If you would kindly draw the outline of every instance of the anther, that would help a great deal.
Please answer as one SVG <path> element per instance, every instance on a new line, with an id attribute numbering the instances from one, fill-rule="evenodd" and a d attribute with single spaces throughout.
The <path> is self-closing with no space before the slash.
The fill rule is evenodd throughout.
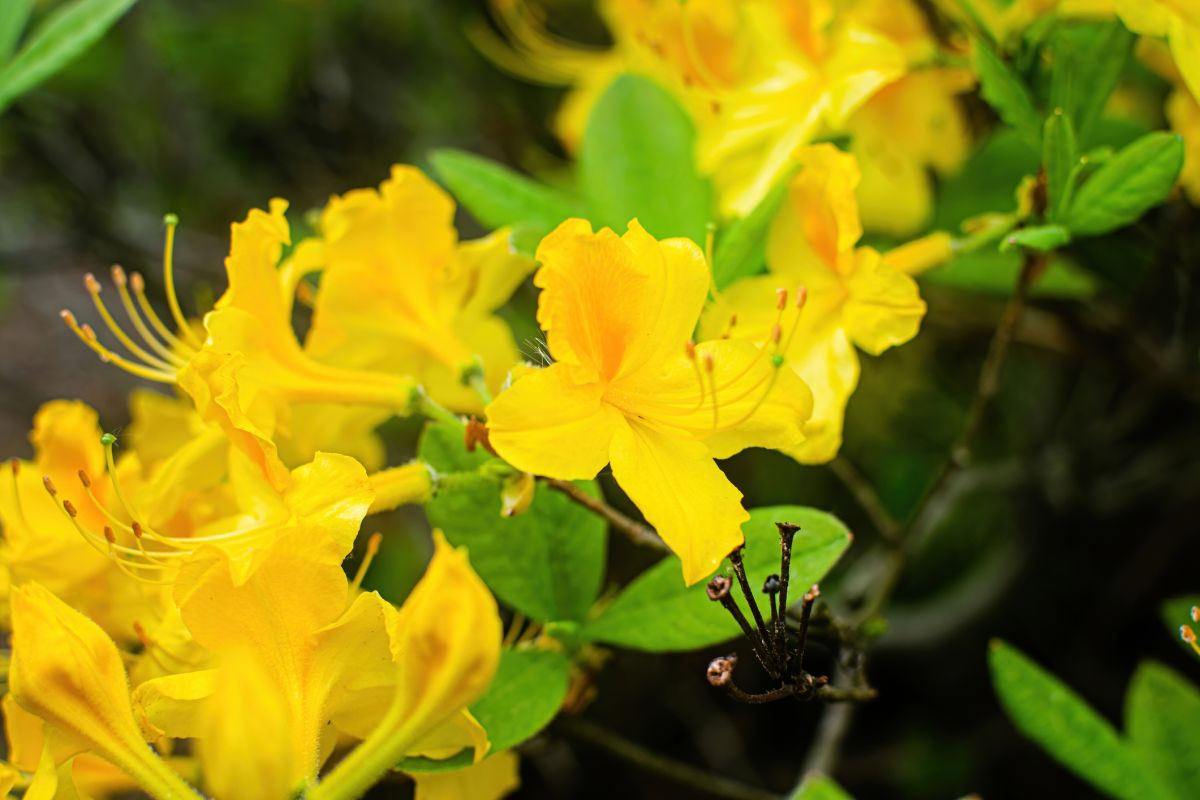
<path id="1" fill-rule="evenodd" d="M 63 507 L 71 518 L 77 518 L 77 510 L 71 502 L 71 501 L 64 499 L 63 502 Z"/>
<path id="2" fill-rule="evenodd" d="M 69 326 L 73 328 L 77 326 L 77 322 L 76 319 L 71 311 L 67 309 L 62 309 L 59 313 L 60 318 Z"/>
<path id="3" fill-rule="evenodd" d="M 776 306 L 778 311 L 783 311 L 787 305 L 787 298 L 788 294 L 786 289 L 782 288 L 776 288 L 777 302 Z"/>
<path id="4" fill-rule="evenodd" d="M 119 265 L 114 264 L 111 268 L 111 274 L 114 284 L 120 287 L 124 287 L 127 283 L 127 277 L 123 268 Z"/>
<path id="5" fill-rule="evenodd" d="M 1193 622 L 1200 623 L 1200 606 L 1193 606 L 1190 610 L 1190 615 Z"/>
<path id="6" fill-rule="evenodd" d="M 696 346 L 694 342 L 689 339 L 685 344 L 684 348 L 685 354 L 689 360 L 695 361 L 696 357 Z"/>
<path id="7" fill-rule="evenodd" d="M 104 537 L 109 544 L 115 544 L 116 540 L 115 534 L 113 530 L 110 526 L 104 526 L 103 533 Z"/>
<path id="8" fill-rule="evenodd" d="M 90 479 L 84 470 L 80 469 L 77 474 L 81 482 L 85 489 L 90 488 L 91 484 Z"/>
<path id="9" fill-rule="evenodd" d="M 731 683 L 733 672 L 737 662 L 736 655 L 730 655 L 714 658 L 708 666 L 706 674 L 708 682 L 715 687 L 723 687 Z"/>
<path id="10" fill-rule="evenodd" d="M 149 648 L 154 646 L 155 642 L 149 635 L 142 624 L 137 621 L 133 621 L 133 629 L 137 638 L 144 648 Z"/>
<path id="11" fill-rule="evenodd" d="M 1180 636 L 1183 641 L 1190 644 L 1196 641 L 1196 635 L 1192 628 L 1188 625 L 1185 624 L 1180 626 Z"/>
<path id="12" fill-rule="evenodd" d="M 80 329 L 84 335 L 85 339 L 90 342 L 97 342 L 98 338 L 90 324 L 85 323 L 80 326 Z M 108 357 L 102 353 L 101 358 L 107 361 Z"/>
<path id="13" fill-rule="evenodd" d="M 779 345 L 782 339 L 782 328 L 779 324 L 775 324 L 771 331 L 771 343 L 777 346 Z"/>
<path id="14" fill-rule="evenodd" d="M 801 309 L 806 305 L 808 294 L 808 289 L 804 286 L 798 287 L 795 305 L 797 309 Z"/>
<path id="15" fill-rule="evenodd" d="M 707 372 L 712 373 L 715 369 L 715 358 L 711 352 L 705 352 L 702 357 L 703 364 Z"/>
<path id="16" fill-rule="evenodd" d="M 20 471 L 20 463 L 19 459 L 15 458 L 10 458 L 9 462 L 10 468 L 14 477 L 18 476 Z"/>
<path id="17" fill-rule="evenodd" d="M 102 289 L 101 285 L 92 273 L 89 272 L 84 275 L 84 285 L 88 292 L 92 294 L 100 294 Z"/>
<path id="18" fill-rule="evenodd" d="M 140 272 L 134 271 L 129 277 L 130 284 L 134 292 L 139 293 L 144 292 L 145 286 L 144 279 Z"/>
<path id="19" fill-rule="evenodd" d="M 57 494 L 57 490 L 49 476 L 43 476 L 43 484 L 48 493 L 54 498 Z"/>

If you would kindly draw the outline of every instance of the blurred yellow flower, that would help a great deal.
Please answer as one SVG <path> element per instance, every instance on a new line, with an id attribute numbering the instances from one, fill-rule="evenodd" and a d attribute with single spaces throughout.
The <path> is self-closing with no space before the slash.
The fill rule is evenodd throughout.
<path id="1" fill-rule="evenodd" d="M 461 770 L 442 772 L 419 773 L 413 776 L 416 784 L 415 800 L 499 800 L 519 787 L 519 758 L 513 751 L 504 751 L 490 756 L 483 761 Z"/>
<path id="2" fill-rule="evenodd" d="M 1113 0 L 1112 4 L 1117 14 L 1129 29 L 1141 35 L 1166 38 L 1176 65 L 1182 76 L 1182 81 L 1194 97 L 1200 96 L 1200 6 L 1191 0 Z"/>
<path id="3" fill-rule="evenodd" d="M 316 360 L 333 365 L 415 377 L 435 400 L 455 411 L 480 412 L 484 406 L 479 394 L 466 385 L 463 377 L 480 368 L 486 389 L 497 392 L 509 368 L 518 360 L 518 352 L 508 325 L 495 313 L 533 268 L 532 260 L 514 252 L 507 229 L 473 242 L 459 242 L 453 223 L 455 206 L 451 198 L 416 168 L 397 165 L 378 189 L 357 190 L 332 199 L 319 219 L 320 241 L 308 242 L 304 260 L 308 269 L 321 269 L 321 284 L 304 350 Z"/>
<path id="4" fill-rule="evenodd" d="M 789 184 L 789 194 L 770 231 L 767 244 L 768 275 L 744 279 L 729 287 L 706 312 L 700 331 L 713 336 L 736 314 L 736 325 L 730 330 L 734 339 L 759 339 L 779 323 L 772 297 L 784 287 L 803 286 L 808 300 L 783 344 L 783 356 L 796 375 L 812 388 L 813 415 L 804 428 L 805 439 L 779 448 L 803 463 L 823 463 L 835 457 L 841 444 L 845 407 L 857 384 L 860 366 L 854 345 L 874 355 L 914 337 L 926 309 L 914 280 L 889 264 L 874 249 L 856 246 L 862 232 L 855 193 L 860 174 L 854 158 L 825 143 L 804 148 L 800 156 L 801 169 Z M 924 256 L 906 259 L 915 266 L 924 263 Z M 939 253 L 945 249 L 931 242 Z"/>
<path id="5" fill-rule="evenodd" d="M 786 448 L 800 445 L 801 427 L 811 411 L 811 393 L 791 372 L 776 368 L 768 336 L 760 342 L 718 340 L 692 346 L 691 336 L 708 291 L 709 272 L 701 251 L 688 239 L 655 240 L 634 220 L 623 237 L 606 228 L 595 234 L 587 221 L 572 218 L 546 237 L 538 248 L 538 318 L 555 364 L 522 373 L 487 409 L 490 442 L 502 457 L 521 470 L 561 479 L 588 479 L 610 463 L 616 480 L 681 559 L 685 581 L 690 585 L 707 576 L 742 539 L 740 526 L 748 517 L 738 491 L 713 462 L 751 446 Z"/>
<path id="6" fill-rule="evenodd" d="M 1193 204 L 1200 205 L 1200 104 L 1185 86 L 1179 86 L 1173 90 L 1168 98 L 1166 106 L 1166 114 L 1172 128 L 1183 137 L 1185 148 L 1185 161 L 1179 180 L 1186 194 Z"/>

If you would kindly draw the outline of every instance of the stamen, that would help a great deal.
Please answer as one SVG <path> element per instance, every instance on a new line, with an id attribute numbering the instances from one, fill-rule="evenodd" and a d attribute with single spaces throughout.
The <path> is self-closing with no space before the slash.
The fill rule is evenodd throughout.
<path id="1" fill-rule="evenodd" d="M 66 324 L 84 344 L 98 354 L 102 361 L 113 364 L 136 376 L 154 381 L 168 383 L 175 383 L 175 374 L 149 368 L 132 362 L 113 352 L 99 343 L 95 333 L 88 324 L 80 325 L 69 310 L 60 310 L 60 316 Z"/>
<path id="2" fill-rule="evenodd" d="M 787 297 L 788 295 L 787 290 L 781 287 L 776 289 L 776 297 L 777 295 L 776 305 L 777 311 L 781 312 L 787 308 Z"/>
<path id="3" fill-rule="evenodd" d="M 506 633 L 502 642 L 502 648 L 512 647 L 517 641 L 523 628 L 526 624 L 526 620 L 524 616 L 518 612 L 514 612 L 510 628 Z"/>
<path id="4" fill-rule="evenodd" d="M 808 294 L 807 290 L 805 286 L 801 286 L 797 289 L 795 305 L 796 314 L 785 342 L 781 348 L 777 349 L 777 352 L 784 353 L 789 352 L 791 345 L 798 330 L 801 319 L 801 313 L 807 302 Z"/>
<path id="5" fill-rule="evenodd" d="M 736 314 L 731 314 L 727 325 L 720 338 L 725 339 L 730 339 L 738 321 L 738 318 Z"/>
<path id="6" fill-rule="evenodd" d="M 717 395 L 717 387 L 715 373 L 715 358 L 711 352 L 705 352 L 702 357 L 705 370 L 709 377 L 710 389 L 711 394 L 713 415 L 712 429 L 715 433 L 719 426 L 719 405 Z"/>
<path id="7" fill-rule="evenodd" d="M 125 348 L 136 358 L 153 368 L 172 371 L 171 365 L 141 347 L 129 337 L 115 320 L 101 298 L 101 286 L 92 273 L 87 273 L 84 277 L 85 286 L 97 311 L 110 331 Z"/>
<path id="8" fill-rule="evenodd" d="M 16 511 L 18 519 L 23 527 L 29 530 L 33 530 L 25 513 L 21 496 L 20 485 L 18 479 L 21 465 L 19 460 L 15 458 L 11 458 L 9 462 L 10 468 L 10 473 Z"/>
<path id="9" fill-rule="evenodd" d="M 166 238 L 163 257 L 164 283 L 167 295 L 168 305 L 182 337 L 194 347 L 200 348 L 202 344 L 191 329 L 183 313 L 178 300 L 174 279 L 173 253 L 176 228 L 180 222 L 176 214 L 168 214 L 163 218 L 166 226 Z"/>
<path id="10" fill-rule="evenodd" d="M 1198 643 L 1196 634 L 1189 625 L 1184 624 L 1180 628 L 1180 636 L 1183 641 L 1189 645 L 1197 655 L 1200 655 L 1200 643 Z"/>
<path id="11" fill-rule="evenodd" d="M 194 352 L 194 348 L 180 340 L 165 324 L 151 305 L 145 293 L 145 282 L 143 277 L 139 272 L 135 272 L 130 275 L 129 282 L 142 312 L 151 325 L 161 338 L 166 342 L 168 346 L 189 353 Z"/>
<path id="12" fill-rule="evenodd" d="M 128 287 L 129 281 L 123 268 L 115 264 L 112 268 L 112 277 L 127 316 L 137 332 L 152 350 L 176 368 L 181 367 L 186 364 L 186 360 L 162 344 L 159 340 L 147 327 L 138 311 Z"/>
<path id="13" fill-rule="evenodd" d="M 350 585 L 351 593 L 357 592 L 360 588 L 364 578 L 379 550 L 383 535 L 379 532 L 375 532 L 369 537 L 363 558 Z"/>
<path id="14" fill-rule="evenodd" d="M 43 485 L 52 498 L 57 497 L 57 491 L 55 486 L 49 476 L 43 476 Z"/>

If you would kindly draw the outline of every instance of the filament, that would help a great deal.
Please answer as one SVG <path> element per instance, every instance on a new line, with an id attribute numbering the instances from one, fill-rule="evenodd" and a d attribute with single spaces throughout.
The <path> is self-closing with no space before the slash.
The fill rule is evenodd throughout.
<path id="1" fill-rule="evenodd" d="M 167 295 L 168 305 L 182 337 L 194 347 L 199 348 L 202 344 L 192 331 L 183 313 L 178 300 L 174 279 L 173 251 L 176 228 L 178 224 L 178 217 L 173 214 L 169 214 L 164 217 L 166 228 L 166 236 L 163 259 L 164 282 Z"/>
<path id="2" fill-rule="evenodd" d="M 162 344 L 149 330 L 138 311 L 128 287 L 128 280 L 124 271 L 120 266 L 114 265 L 112 269 L 112 276 L 127 316 L 138 333 L 151 349 L 176 368 L 184 365 L 186 361 L 170 349 Z"/>
<path id="3" fill-rule="evenodd" d="M 101 298 L 101 286 L 92 273 L 86 273 L 84 280 L 85 286 L 92 299 L 94 305 L 108 329 L 117 339 L 134 356 L 150 366 L 171 372 L 172 367 L 166 362 L 145 350 L 129 337 L 112 316 L 106 305 Z"/>
<path id="4" fill-rule="evenodd" d="M 371 565 L 379 550 L 382 538 L 382 533 L 376 532 L 369 537 L 363 558 L 350 585 L 351 592 L 353 593 L 359 590 L 366 575 Z"/>

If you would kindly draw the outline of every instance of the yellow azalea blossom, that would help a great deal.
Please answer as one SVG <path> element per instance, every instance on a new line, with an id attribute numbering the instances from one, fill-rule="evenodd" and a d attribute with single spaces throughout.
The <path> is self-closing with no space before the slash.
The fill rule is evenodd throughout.
<path id="1" fill-rule="evenodd" d="M 1167 100 L 1166 113 L 1172 128 L 1183 137 L 1185 148 L 1185 162 L 1179 179 L 1186 194 L 1193 204 L 1200 205 L 1200 105 L 1192 94 L 1184 87 L 1180 86 L 1173 91 Z"/>
<path id="2" fill-rule="evenodd" d="M 915 336 L 926 307 L 912 278 L 889 265 L 874 249 L 855 246 L 862 233 L 855 196 L 859 175 L 854 157 L 824 144 L 808 147 L 801 155 L 801 169 L 790 183 L 789 194 L 770 231 L 767 244 L 768 275 L 743 279 L 727 289 L 706 315 L 700 330 L 710 333 L 720 330 L 735 313 L 734 337 L 756 339 L 775 324 L 776 311 L 769 301 L 775 290 L 801 284 L 807 291 L 807 303 L 795 332 L 786 340 L 783 354 L 793 371 L 812 388 L 814 402 L 812 418 L 805 427 L 805 441 L 779 448 L 805 463 L 821 463 L 833 459 L 841 444 L 844 410 L 859 378 L 859 359 L 854 346 L 876 355 Z"/>
<path id="3" fill-rule="evenodd" d="M 1155 37 L 1165 37 L 1184 84 L 1194 97 L 1200 97 L 1200 6 L 1192 0 L 1113 0 L 1113 5 L 1117 14 L 1129 29 L 1141 35 Z"/>
<path id="4" fill-rule="evenodd" d="M 845 125 L 853 138 L 851 150 L 858 160 L 862 175 L 857 194 L 863 226 L 869 230 L 899 238 L 916 234 L 927 222 L 933 208 L 933 184 L 929 170 L 945 175 L 955 172 L 968 156 L 971 142 L 968 123 L 959 96 L 974 86 L 975 78 L 969 71 L 955 69 L 925 69 L 912 72 L 876 93 Z"/>
<path id="5" fill-rule="evenodd" d="M 416 784 L 415 800 L 499 800 L 517 789 L 520 785 L 518 756 L 510 750 L 491 755 L 483 761 L 461 770 L 442 772 L 419 773 L 413 776 Z"/>
<path id="6" fill-rule="evenodd" d="M 232 225 L 230 253 L 225 263 L 229 287 L 205 319 L 203 340 L 183 314 L 177 299 L 173 279 L 174 219 L 169 219 L 163 274 L 176 331 L 161 320 L 145 296 L 144 280 L 114 267 L 113 275 L 121 304 L 140 343 L 123 329 L 101 298 L 100 284 L 89 274 L 86 283 L 95 305 L 108 330 L 132 356 L 128 359 L 104 345 L 91 327 L 79 324 L 72 313 L 63 311 L 63 319 L 88 347 L 110 362 L 142 378 L 178 386 L 190 396 L 203 420 L 219 425 L 237 447 L 248 455 L 277 490 L 285 488 L 289 471 L 278 456 L 275 434 L 288 431 L 290 407 L 297 403 L 333 403 L 371 405 L 396 412 L 408 410 L 416 387 L 410 377 L 349 370 L 319 363 L 303 353 L 291 326 L 292 285 L 288 283 L 289 270 L 278 268 L 284 246 L 291 242 L 285 214 L 286 201 L 272 200 L 269 211 L 253 210 L 243 222 Z"/>
<path id="7" fill-rule="evenodd" d="M 8 680 L 13 697 L 24 710 L 41 718 L 46 724 L 42 756 L 27 797 L 51 797 L 62 783 L 71 783 L 73 759 L 87 752 L 115 765 L 155 798 L 193 798 L 198 796 L 142 739 L 130 702 L 129 687 L 121 656 L 115 644 L 97 625 L 34 582 L 15 589 L 12 596 L 13 658 Z"/>
<path id="8" fill-rule="evenodd" d="M 531 260 L 514 252 L 507 229 L 480 240 L 460 243 L 453 223 L 455 207 L 451 197 L 414 167 L 397 165 L 378 189 L 360 189 L 332 199 L 319 219 L 320 243 L 305 254 L 307 268 L 323 270 L 305 351 L 316 360 L 344 367 L 413 375 L 436 401 L 457 412 L 481 412 L 481 396 L 464 383 L 464 375 L 480 367 L 486 389 L 497 392 L 509 368 L 518 360 L 518 352 L 508 325 L 495 313 L 534 267 Z"/>
<path id="9" fill-rule="evenodd" d="M 634 220 L 623 237 L 606 228 L 594 234 L 588 222 L 576 218 L 563 223 L 540 243 L 535 283 L 541 290 L 537 316 L 555 364 L 522 373 L 487 409 L 490 442 L 501 456 L 520 470 L 562 479 L 589 479 L 610 462 L 615 479 L 681 559 L 685 581 L 691 585 L 708 575 L 742 540 L 741 525 L 747 518 L 740 494 L 713 462 L 751 446 L 785 448 L 800 445 L 802 425 L 811 412 L 811 394 L 794 375 L 775 366 L 768 336 L 759 342 L 716 340 L 693 346 L 690 339 L 708 291 L 709 272 L 702 252 L 687 239 L 655 240 Z"/>
<path id="10" fill-rule="evenodd" d="M 338 798 L 340 780 L 364 781 L 363 790 L 408 754 L 421 751 L 429 736 L 486 751 L 486 735 L 463 711 L 489 683 L 499 654 L 500 625 L 494 600 L 468 566 L 465 555 L 449 547 L 439 535 L 428 572 L 399 613 L 374 593 L 358 594 L 337 563 L 326 560 L 328 546 L 299 535 L 273 551 L 246 577 L 222 550 L 202 551 L 183 568 L 174 588 L 182 619 L 197 642 L 216 657 L 214 668 L 156 678 L 140 685 L 133 695 L 142 726 L 150 737 L 196 738 L 204 768 L 219 796 L 247 796 L 282 795 L 313 786 L 340 733 L 366 740 L 334 771 L 343 775 L 317 790 Z M 384 750 L 390 760 L 377 772 L 372 765 Z M 233 758 L 241 741 L 242 751 L 254 757 Z"/>

